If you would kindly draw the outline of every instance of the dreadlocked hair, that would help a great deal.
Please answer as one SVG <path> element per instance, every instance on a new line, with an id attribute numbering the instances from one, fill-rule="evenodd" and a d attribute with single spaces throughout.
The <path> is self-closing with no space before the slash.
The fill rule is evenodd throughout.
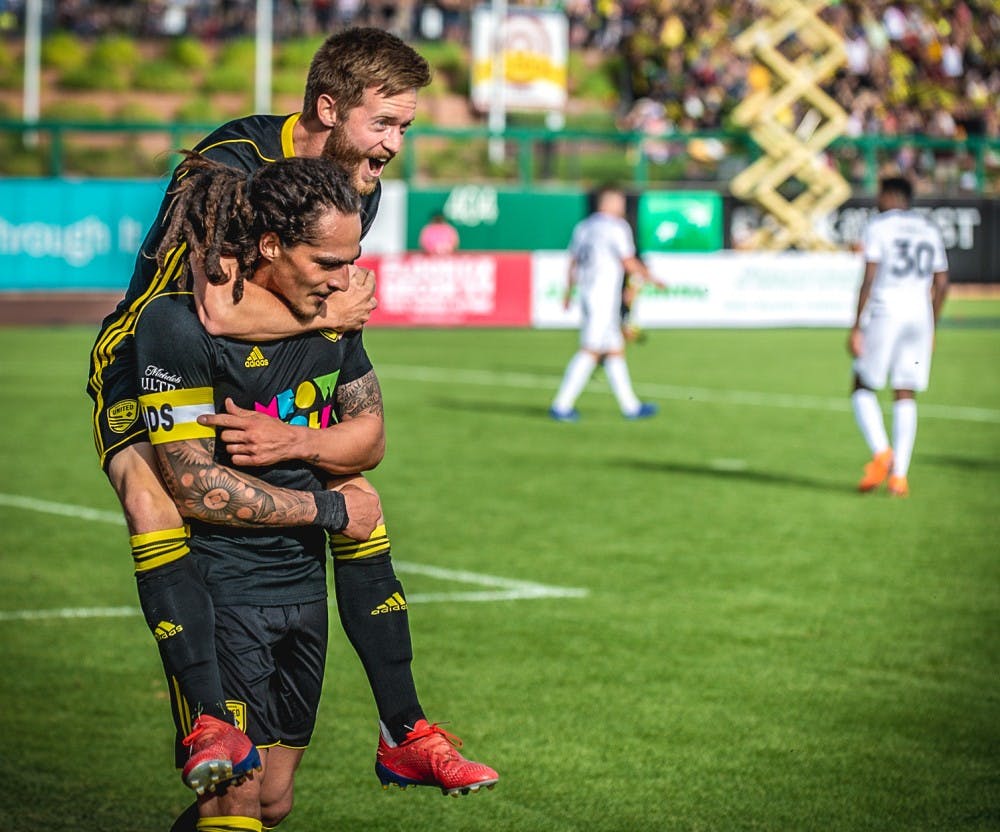
<path id="1" fill-rule="evenodd" d="M 233 288 L 233 298 L 236 303 L 242 298 L 244 279 L 251 271 L 256 259 L 256 240 L 249 235 L 254 213 L 248 199 L 248 178 L 245 172 L 211 160 L 193 151 L 183 150 L 184 161 L 177 168 L 176 181 L 167 215 L 167 226 L 156 253 L 157 266 L 163 270 L 168 253 L 179 245 L 186 244 L 188 251 L 188 264 L 198 262 L 210 283 L 217 285 L 226 283 L 230 277 L 222 270 L 221 257 L 235 257 L 239 270 Z M 177 282 L 185 289 L 190 268 L 189 264 Z"/>
<path id="2" fill-rule="evenodd" d="M 184 242 L 188 247 L 190 260 L 200 263 L 210 283 L 225 284 L 229 278 L 219 262 L 222 257 L 235 258 L 238 267 L 233 289 L 234 304 L 242 299 L 245 280 L 252 275 L 259 258 L 258 242 L 265 232 L 274 232 L 285 247 L 318 242 L 317 223 L 331 208 L 344 215 L 359 214 L 361 202 L 348 174 L 325 158 L 292 157 L 266 164 L 249 175 L 191 151 L 181 151 L 185 158 L 178 168 L 176 185 L 168 212 L 167 228 L 156 252 L 157 265 L 163 269 L 168 252 Z M 186 272 L 179 282 L 183 289 L 186 284 Z"/>

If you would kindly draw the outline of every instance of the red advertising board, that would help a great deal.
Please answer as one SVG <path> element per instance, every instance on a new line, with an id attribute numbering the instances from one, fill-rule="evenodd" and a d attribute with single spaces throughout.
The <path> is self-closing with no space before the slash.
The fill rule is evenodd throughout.
<path id="1" fill-rule="evenodd" d="M 359 264 L 374 270 L 376 275 L 378 307 L 371 316 L 369 326 L 432 326 L 455 327 L 498 326 L 522 327 L 531 325 L 531 277 L 532 259 L 529 253 L 477 253 L 438 256 L 413 254 L 361 258 Z"/>

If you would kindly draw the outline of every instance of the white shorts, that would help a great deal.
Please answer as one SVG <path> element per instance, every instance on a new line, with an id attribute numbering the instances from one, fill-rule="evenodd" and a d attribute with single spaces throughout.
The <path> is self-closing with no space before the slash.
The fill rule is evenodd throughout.
<path id="1" fill-rule="evenodd" d="M 581 304 L 582 322 L 580 333 L 580 346 L 584 349 L 599 353 L 614 353 L 624 351 L 625 343 L 621 327 L 620 302 L 614 303 L 605 298 L 596 299 L 584 297 Z"/>
<path id="2" fill-rule="evenodd" d="M 875 307 L 862 329 L 862 355 L 854 361 L 854 371 L 864 385 L 873 390 L 883 389 L 888 381 L 894 390 L 924 391 L 928 387 L 934 336 L 933 316 L 930 307 L 894 309 L 890 312 L 887 307 Z"/>

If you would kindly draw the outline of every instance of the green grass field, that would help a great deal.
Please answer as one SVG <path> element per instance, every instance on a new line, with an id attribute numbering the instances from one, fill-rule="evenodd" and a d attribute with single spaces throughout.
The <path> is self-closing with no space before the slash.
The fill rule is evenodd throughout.
<path id="1" fill-rule="evenodd" d="M 466 740 L 465 752 L 498 768 L 501 784 L 493 792 L 451 800 L 430 789 L 382 792 L 373 773 L 376 715 L 360 666 L 335 623 L 320 723 L 298 779 L 297 808 L 281 829 L 335 831 L 631 832 L 641 830 L 994 830 L 1000 828 L 1000 336 L 998 303 L 954 302 L 939 336 L 931 389 L 923 398 L 908 501 L 853 490 L 867 455 L 848 408 L 849 367 L 842 330 L 658 331 L 629 354 L 637 391 L 663 408 L 659 418 L 638 424 L 622 421 L 600 376 L 578 403 L 585 417 L 578 425 L 552 424 L 544 414 L 576 338 L 573 332 L 371 330 L 366 340 L 384 387 L 389 440 L 387 459 L 370 477 L 382 493 L 398 568 L 410 600 L 417 682 L 426 711 Z M 10 832 L 164 831 L 190 798 L 172 767 L 171 722 L 155 647 L 137 612 L 127 541 L 114 496 L 94 461 L 84 384 L 93 328 L 0 329 L 0 723 L 0 816 Z"/>

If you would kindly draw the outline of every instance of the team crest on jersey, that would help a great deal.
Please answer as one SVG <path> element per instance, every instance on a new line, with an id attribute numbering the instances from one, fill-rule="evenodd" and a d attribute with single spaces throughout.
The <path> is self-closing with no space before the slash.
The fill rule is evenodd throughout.
<path id="1" fill-rule="evenodd" d="M 340 340 L 341 334 L 334 330 L 328 329 L 323 329 L 319 331 L 322 336 L 328 340 L 335 343 Z"/>
<path id="2" fill-rule="evenodd" d="M 131 427 L 136 421 L 139 415 L 138 402 L 134 399 L 128 399 L 117 402 L 109 408 L 107 413 L 108 425 L 111 430 L 116 433 L 123 433 Z"/>

